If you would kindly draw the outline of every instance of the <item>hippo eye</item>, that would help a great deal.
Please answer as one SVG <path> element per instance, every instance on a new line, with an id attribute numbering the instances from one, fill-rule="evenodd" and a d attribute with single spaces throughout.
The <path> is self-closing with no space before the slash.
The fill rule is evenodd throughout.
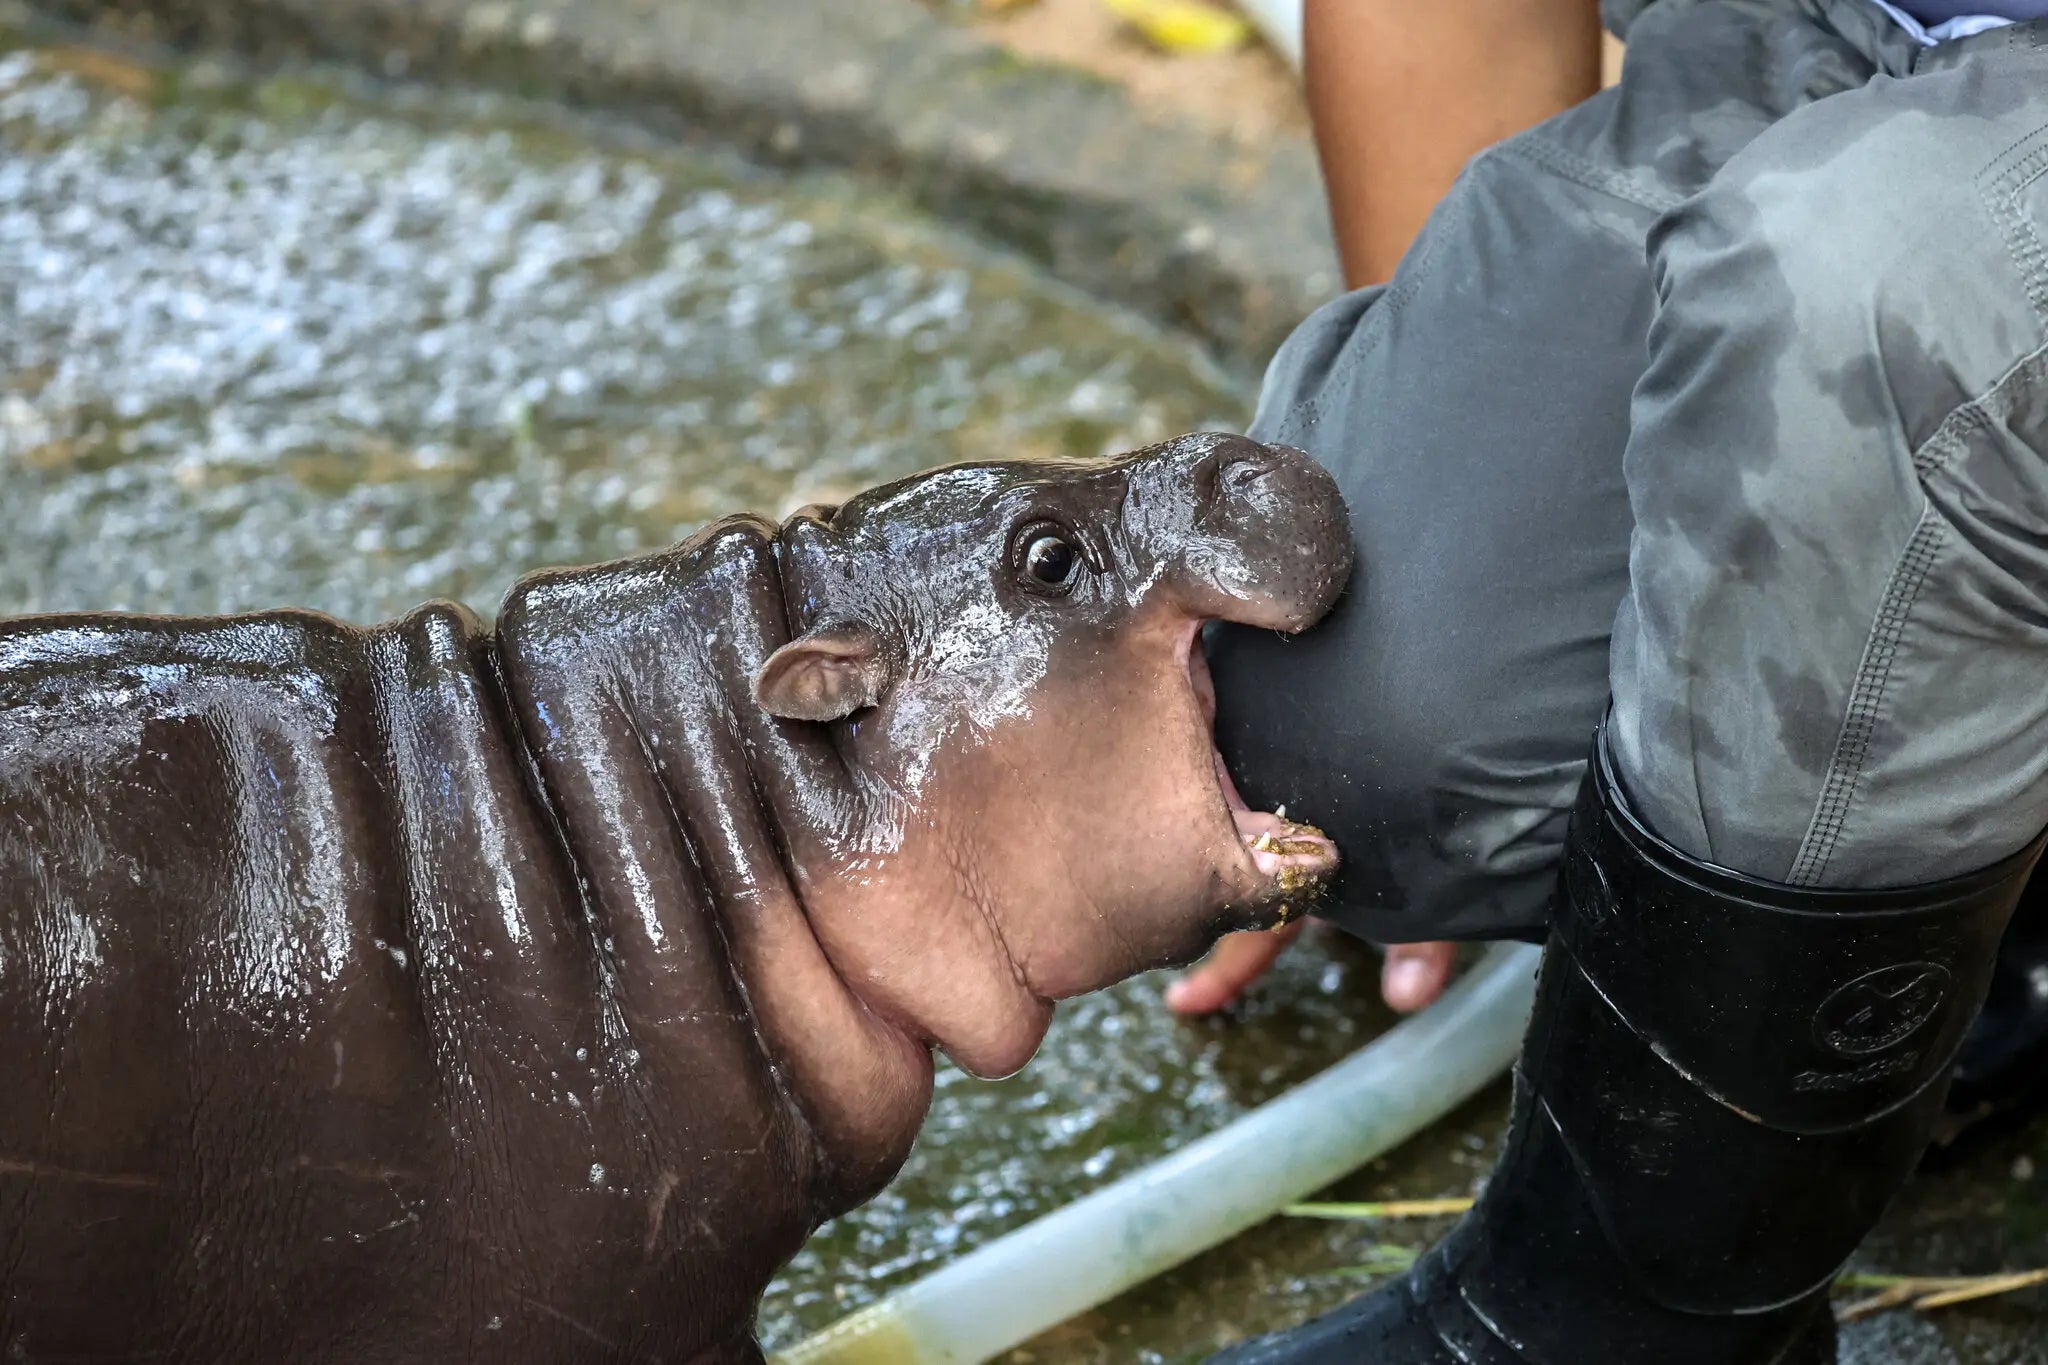
<path id="1" fill-rule="evenodd" d="M 1046 523 L 1024 529 L 1015 542 L 1018 547 L 1013 561 L 1030 586 L 1039 590 L 1065 591 L 1073 586 L 1085 561 L 1081 551 L 1061 528 Z"/>
<path id="2" fill-rule="evenodd" d="M 1063 584 L 1071 580 L 1079 562 L 1079 556 L 1070 544 L 1058 536 L 1049 534 L 1036 537 L 1026 550 L 1026 568 L 1034 579 L 1049 586 Z"/>

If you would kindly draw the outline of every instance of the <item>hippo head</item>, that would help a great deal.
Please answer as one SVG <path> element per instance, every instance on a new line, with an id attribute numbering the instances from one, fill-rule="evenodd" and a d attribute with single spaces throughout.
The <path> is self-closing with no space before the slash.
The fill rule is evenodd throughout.
<path id="1" fill-rule="evenodd" d="M 1213 701 L 1199 638 L 1204 622 L 1221 619 L 1293 633 L 1317 621 L 1333 604 L 1353 563 L 1347 520 L 1335 483 L 1300 451 L 1202 433 L 1105 461 L 969 464 L 936 470 L 791 519 L 776 540 L 793 636 L 755 674 L 754 697 L 773 716 L 827 726 L 855 797 L 822 865 L 797 868 L 815 928 L 840 971 L 874 1008 L 913 1024 L 973 1073 L 1003 1075 L 1029 1060 L 1056 1000 L 1201 954 L 1222 931 L 1273 925 L 1301 906 L 1336 864 L 1335 849 L 1315 831 L 1243 805 L 1212 742 Z"/>

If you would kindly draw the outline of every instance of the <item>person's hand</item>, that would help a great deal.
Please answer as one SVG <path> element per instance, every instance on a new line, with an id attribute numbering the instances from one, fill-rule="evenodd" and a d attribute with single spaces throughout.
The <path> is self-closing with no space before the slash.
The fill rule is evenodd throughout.
<path id="1" fill-rule="evenodd" d="M 1164 1002 L 1173 1013 L 1191 1018 L 1219 1011 L 1237 1000 L 1301 933 L 1308 920 L 1298 920 L 1277 930 L 1240 932 L 1224 936 L 1204 960 L 1168 987 Z M 1394 945 L 1388 948 L 1381 979 L 1382 998 L 1397 1012 L 1410 1013 L 1425 1007 L 1440 995 L 1448 982 L 1455 956 L 1455 944 L 1436 942 Z"/>
<path id="2" fill-rule="evenodd" d="M 1455 961 L 1456 945 L 1448 941 L 1393 945 L 1388 948 L 1381 975 L 1381 994 L 1389 1007 L 1400 1013 L 1413 1013 L 1434 1002 L 1443 992 L 1449 981 Z"/>

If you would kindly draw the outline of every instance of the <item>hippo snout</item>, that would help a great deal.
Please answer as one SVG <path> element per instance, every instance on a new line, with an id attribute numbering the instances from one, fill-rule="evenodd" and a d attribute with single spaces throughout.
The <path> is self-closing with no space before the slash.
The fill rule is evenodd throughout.
<path id="1" fill-rule="evenodd" d="M 1304 629 L 1328 612 L 1350 576 L 1354 557 L 1347 510 L 1333 477 L 1303 451 L 1235 435 L 1182 438 L 1196 448 L 1185 470 L 1188 494 L 1196 506 L 1196 530 L 1185 548 L 1188 587 L 1196 608 L 1216 617 L 1288 632 Z"/>

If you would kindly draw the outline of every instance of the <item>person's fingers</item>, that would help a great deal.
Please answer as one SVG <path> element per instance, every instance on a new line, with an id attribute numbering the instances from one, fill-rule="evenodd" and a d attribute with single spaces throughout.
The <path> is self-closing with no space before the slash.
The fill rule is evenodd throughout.
<path id="1" fill-rule="evenodd" d="M 1396 1012 L 1409 1013 L 1422 1009 L 1440 996 L 1449 980 L 1455 959 L 1456 944 L 1443 942 L 1392 945 L 1387 950 L 1381 981 L 1383 999 Z"/>
<path id="2" fill-rule="evenodd" d="M 1299 936 L 1307 921 L 1297 920 L 1276 930 L 1242 932 L 1225 935 L 1201 963 L 1171 984 L 1164 993 L 1168 1010 L 1183 1016 L 1204 1015 L 1225 1008 L 1270 967 L 1274 960 Z"/>

